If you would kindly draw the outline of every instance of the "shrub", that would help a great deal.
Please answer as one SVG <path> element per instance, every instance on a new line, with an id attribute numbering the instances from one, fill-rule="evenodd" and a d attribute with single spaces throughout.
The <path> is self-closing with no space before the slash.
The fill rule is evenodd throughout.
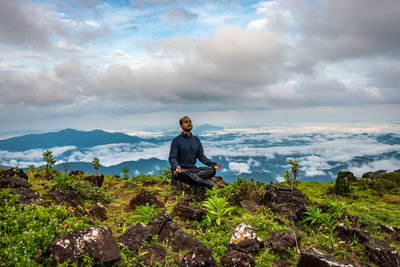
<path id="1" fill-rule="evenodd" d="M 136 222 L 142 222 L 146 224 L 152 219 L 159 213 L 161 209 L 159 208 L 155 208 L 154 205 L 149 205 L 149 203 L 147 203 L 144 205 L 136 207 L 136 209 L 133 213 L 133 215 L 137 217 L 136 220 Z"/>
<path id="2" fill-rule="evenodd" d="M 288 169 L 283 175 L 283 179 L 284 177 L 286 184 L 287 182 L 292 189 L 293 189 L 297 187 L 298 182 L 298 178 L 299 164 L 297 160 L 295 161 L 294 161 L 291 159 L 289 159 L 289 161 L 291 165 L 291 170 L 289 171 Z"/>
<path id="3" fill-rule="evenodd" d="M 229 214 L 233 209 L 233 207 L 228 207 L 227 205 L 229 204 L 227 200 L 223 197 L 219 197 L 215 195 L 209 198 L 205 201 L 203 202 L 203 206 L 206 207 L 207 211 L 207 215 L 206 217 L 210 224 L 214 221 L 219 225 L 221 224 L 222 217 L 225 215 Z"/>
<path id="4" fill-rule="evenodd" d="M 352 172 L 346 171 L 342 172 L 342 171 L 338 173 L 335 184 L 332 190 L 333 192 L 334 193 L 338 195 L 348 196 L 350 194 L 351 188 L 350 190 L 351 181 L 354 181 L 355 178 Z"/>

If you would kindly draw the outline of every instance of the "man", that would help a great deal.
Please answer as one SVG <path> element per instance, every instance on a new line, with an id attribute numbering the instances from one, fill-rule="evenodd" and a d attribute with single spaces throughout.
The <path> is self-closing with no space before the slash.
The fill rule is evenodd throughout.
<path id="1" fill-rule="evenodd" d="M 214 176 L 216 172 L 216 169 L 221 169 L 220 164 L 209 160 L 204 154 L 203 148 L 198 137 L 192 135 L 191 131 L 193 127 L 191 120 L 188 116 L 185 116 L 179 120 L 182 133 L 173 139 L 171 145 L 169 157 L 169 162 L 171 166 L 172 174 L 173 178 L 174 178 L 188 184 L 204 186 L 210 189 L 216 185 L 208 179 Z M 209 167 L 197 167 L 195 164 L 197 159 Z"/>

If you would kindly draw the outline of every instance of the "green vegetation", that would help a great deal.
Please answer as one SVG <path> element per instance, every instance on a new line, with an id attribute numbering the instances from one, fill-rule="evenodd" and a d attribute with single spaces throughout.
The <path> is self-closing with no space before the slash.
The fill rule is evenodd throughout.
<path id="1" fill-rule="evenodd" d="M 275 254 L 268 246 L 253 256 L 257 266 L 274 266 L 272 261 L 281 258 L 295 265 L 300 257 L 300 250 L 312 247 L 341 259 L 350 261 L 360 266 L 367 264 L 374 266 L 367 258 L 364 246 L 357 241 L 345 242 L 335 234 L 334 229 L 340 221 L 351 227 L 364 227 L 375 237 L 384 240 L 387 236 L 376 227 L 379 223 L 400 228 L 400 215 L 399 172 L 382 172 L 369 174 L 364 177 L 358 178 L 347 172 L 340 172 L 335 183 L 299 182 L 295 169 L 288 173 L 293 178 L 292 185 L 302 191 L 310 200 L 309 208 L 298 223 L 293 220 L 262 205 L 252 212 L 243 208 L 238 203 L 249 202 L 261 203 L 267 187 L 263 182 L 238 178 L 232 184 L 207 190 L 205 200 L 189 199 L 190 194 L 177 189 L 170 184 L 170 168 L 162 169 L 159 174 L 141 174 L 128 179 L 105 174 L 102 188 L 95 187 L 79 176 L 70 176 L 65 173 L 55 172 L 53 180 L 45 180 L 46 169 L 35 168 L 31 166 L 27 174 L 33 190 L 38 191 L 43 197 L 54 185 L 58 188 L 72 188 L 84 201 L 84 207 L 77 212 L 69 207 L 52 205 L 46 208 L 38 206 L 25 206 L 17 203 L 18 197 L 11 194 L 9 190 L 0 190 L 0 234 L 2 238 L 0 245 L 0 262 L 15 266 L 49 266 L 53 262 L 45 250 L 54 238 L 69 231 L 89 226 L 88 209 L 91 203 L 101 202 L 105 205 L 107 213 L 107 221 L 93 221 L 95 225 L 110 227 L 116 237 L 138 222 L 148 223 L 160 210 L 149 204 L 137 206 L 135 212 L 126 209 L 131 199 L 143 188 L 154 193 L 158 199 L 165 204 L 165 209 L 170 215 L 178 201 L 188 200 L 193 207 L 206 207 L 207 215 L 200 221 L 183 221 L 178 217 L 172 218 L 182 229 L 202 242 L 212 251 L 217 264 L 221 266 L 220 257 L 228 251 L 229 240 L 237 226 L 242 223 L 250 225 L 262 240 L 268 240 L 273 232 L 278 230 L 293 232 L 293 228 L 302 227 L 305 232 L 297 232 L 302 236 L 299 244 L 282 255 Z M 114 266 L 144 266 L 141 260 L 144 254 L 136 254 L 123 247 L 121 253 L 121 260 Z M 167 250 L 166 266 L 179 266 L 180 260 L 185 252 L 174 252 L 167 241 L 159 242 L 153 239 L 152 244 L 159 244 Z M 392 241 L 391 245 L 400 250 L 400 241 Z M 350 222 L 346 215 L 360 218 L 356 222 Z M 91 258 L 85 258 L 86 265 L 90 265 Z"/>
<path id="2" fill-rule="evenodd" d="M 126 166 L 125 165 L 122 169 L 123 177 L 125 178 L 129 178 L 129 168 Z"/>
<path id="3" fill-rule="evenodd" d="M 290 171 L 288 170 L 283 174 L 283 178 L 284 178 L 286 183 L 293 189 L 297 187 L 298 183 L 298 179 L 299 163 L 296 159 L 296 161 L 293 161 L 291 158 L 289 161 L 291 165 L 291 169 Z"/>
<path id="4" fill-rule="evenodd" d="M 54 159 L 51 151 L 47 150 L 48 151 L 43 152 L 43 159 L 46 163 L 46 170 L 48 174 L 53 167 L 56 162 L 56 160 Z"/>
<path id="5" fill-rule="evenodd" d="M 98 173 L 98 171 L 100 163 L 100 159 L 96 157 L 95 157 L 92 162 L 92 165 L 94 169 L 96 174 Z"/>

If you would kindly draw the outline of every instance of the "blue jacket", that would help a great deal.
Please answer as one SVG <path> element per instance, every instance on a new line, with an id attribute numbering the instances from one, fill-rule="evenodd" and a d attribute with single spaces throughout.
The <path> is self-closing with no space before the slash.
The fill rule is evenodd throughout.
<path id="1" fill-rule="evenodd" d="M 181 166 L 181 168 L 195 168 L 196 159 L 199 159 L 199 161 L 208 166 L 214 166 L 217 164 L 209 160 L 204 154 L 203 148 L 199 139 L 199 138 L 191 134 L 190 137 L 182 132 L 181 134 L 176 137 L 172 140 L 171 145 L 169 157 L 169 162 L 171 166 L 173 172 L 177 166 Z"/>

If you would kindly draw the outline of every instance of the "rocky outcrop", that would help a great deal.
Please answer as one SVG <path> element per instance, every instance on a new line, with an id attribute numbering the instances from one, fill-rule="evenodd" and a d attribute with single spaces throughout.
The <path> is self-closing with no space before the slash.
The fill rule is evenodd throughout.
<path id="1" fill-rule="evenodd" d="M 136 252 L 139 248 L 140 244 L 145 241 L 151 241 L 152 236 L 151 233 L 151 228 L 144 224 L 140 222 L 130 228 L 124 233 L 118 237 L 118 242 L 119 242 L 124 246 L 128 246 L 129 250 Z"/>
<path id="2" fill-rule="evenodd" d="M 139 254 L 143 254 L 140 259 L 145 265 L 146 266 L 160 266 L 156 264 L 160 263 L 163 264 L 167 255 L 166 251 L 162 246 L 158 245 L 154 245 L 149 247 L 143 248 L 139 250 Z"/>
<path id="3" fill-rule="evenodd" d="M 107 215 L 105 207 L 100 203 L 95 203 L 97 204 L 92 205 L 89 210 L 89 214 L 92 220 L 98 220 L 102 221 L 107 220 Z"/>
<path id="4" fill-rule="evenodd" d="M 255 254 L 259 252 L 259 251 L 263 246 L 262 240 L 254 233 L 254 231 L 251 226 L 244 224 L 240 224 L 236 229 L 229 242 L 229 247 L 228 245 L 229 250 L 235 250 L 240 252 L 247 253 Z"/>
<path id="5" fill-rule="evenodd" d="M 69 260 L 73 263 L 82 264 L 84 255 L 85 253 L 93 259 L 95 264 L 104 264 L 111 263 L 119 259 L 120 259 L 120 250 L 110 229 L 105 227 L 94 226 L 73 231 L 58 237 L 50 244 L 49 251 L 55 263 L 60 264 Z"/>
<path id="6" fill-rule="evenodd" d="M 0 179 L 0 189 L 7 188 L 29 188 L 33 186 L 25 179 L 20 177 L 12 177 L 8 176 Z"/>
<path id="7" fill-rule="evenodd" d="M 175 205 L 172 214 L 174 216 L 176 216 L 183 220 L 188 221 L 201 221 L 202 219 L 206 214 L 206 210 L 202 208 L 195 207 L 191 205 L 187 202 L 179 201 L 177 205 Z"/>
<path id="8" fill-rule="evenodd" d="M 0 173 L 0 180 L 1 178 L 10 177 L 18 177 L 22 178 L 26 180 L 28 180 L 28 176 L 26 175 L 22 169 L 16 168 L 12 168 L 5 170 Z"/>
<path id="9" fill-rule="evenodd" d="M 99 187 L 101 187 L 104 181 L 104 174 L 93 174 L 95 175 L 88 176 L 84 178 L 84 180 L 89 182 L 90 183 L 94 186 Z"/>
<path id="10" fill-rule="evenodd" d="M 76 193 L 74 189 L 70 187 L 66 187 L 62 189 L 59 189 L 54 186 L 44 197 L 55 202 L 55 204 L 59 205 L 62 204 L 70 206 L 76 208 L 79 206 L 83 206 L 84 205 L 82 200 L 78 194 Z"/>
<path id="11" fill-rule="evenodd" d="M 301 251 L 301 256 L 297 265 L 299 267 L 351 267 L 355 267 L 355 265 L 349 262 L 344 261 L 337 259 L 330 255 L 327 255 L 319 251 L 314 248 L 310 248 L 305 250 Z"/>
<path id="12" fill-rule="evenodd" d="M 308 207 L 308 199 L 301 191 L 297 189 L 293 189 L 293 190 L 289 187 L 281 185 L 266 185 L 266 191 L 263 198 L 262 203 L 268 207 L 272 210 L 277 212 L 281 212 L 296 221 L 300 219 L 305 211 L 307 211 Z"/>
<path id="13" fill-rule="evenodd" d="M 136 210 L 136 206 L 141 206 L 146 204 L 147 202 L 149 205 L 153 205 L 157 208 L 163 208 L 165 207 L 164 203 L 160 202 L 154 195 L 154 194 L 144 189 L 142 189 L 132 200 L 131 198 L 128 208 L 131 212 L 132 211 Z"/>
<path id="14" fill-rule="evenodd" d="M 381 266 L 390 266 L 388 267 L 400 266 L 400 257 L 397 250 L 393 247 L 386 241 L 380 240 L 373 237 L 365 230 L 354 229 L 348 228 L 345 224 L 341 223 L 335 227 L 335 231 L 342 240 L 351 241 L 355 238 L 357 238 L 359 243 L 365 244 L 368 257 L 374 263 Z"/>
<path id="15" fill-rule="evenodd" d="M 292 232 L 280 231 L 276 231 L 271 234 L 271 235 L 270 239 L 268 241 L 269 245 L 274 252 L 279 253 L 284 253 L 286 252 L 288 248 L 292 248 L 296 246 L 296 242 L 298 244 L 300 240 L 300 236 L 296 233 Z"/>
<path id="16" fill-rule="evenodd" d="M 180 267 L 217 267 L 215 260 L 212 255 L 212 252 L 208 249 L 200 247 L 201 248 L 198 247 L 193 250 L 185 254 L 180 264 Z"/>
<path id="17" fill-rule="evenodd" d="M 221 261 L 223 265 L 223 266 L 230 267 L 251 267 L 255 266 L 255 263 L 253 259 L 246 253 L 241 252 L 234 250 L 230 250 L 230 251 L 221 257 Z"/>
<path id="18" fill-rule="evenodd" d="M 20 195 L 19 202 L 19 203 L 27 205 L 37 205 L 45 207 L 48 206 L 46 202 L 45 202 L 43 198 L 41 198 L 39 193 L 33 190 L 25 188 L 16 188 L 11 190 L 11 193 L 15 195 L 16 194 Z"/>

